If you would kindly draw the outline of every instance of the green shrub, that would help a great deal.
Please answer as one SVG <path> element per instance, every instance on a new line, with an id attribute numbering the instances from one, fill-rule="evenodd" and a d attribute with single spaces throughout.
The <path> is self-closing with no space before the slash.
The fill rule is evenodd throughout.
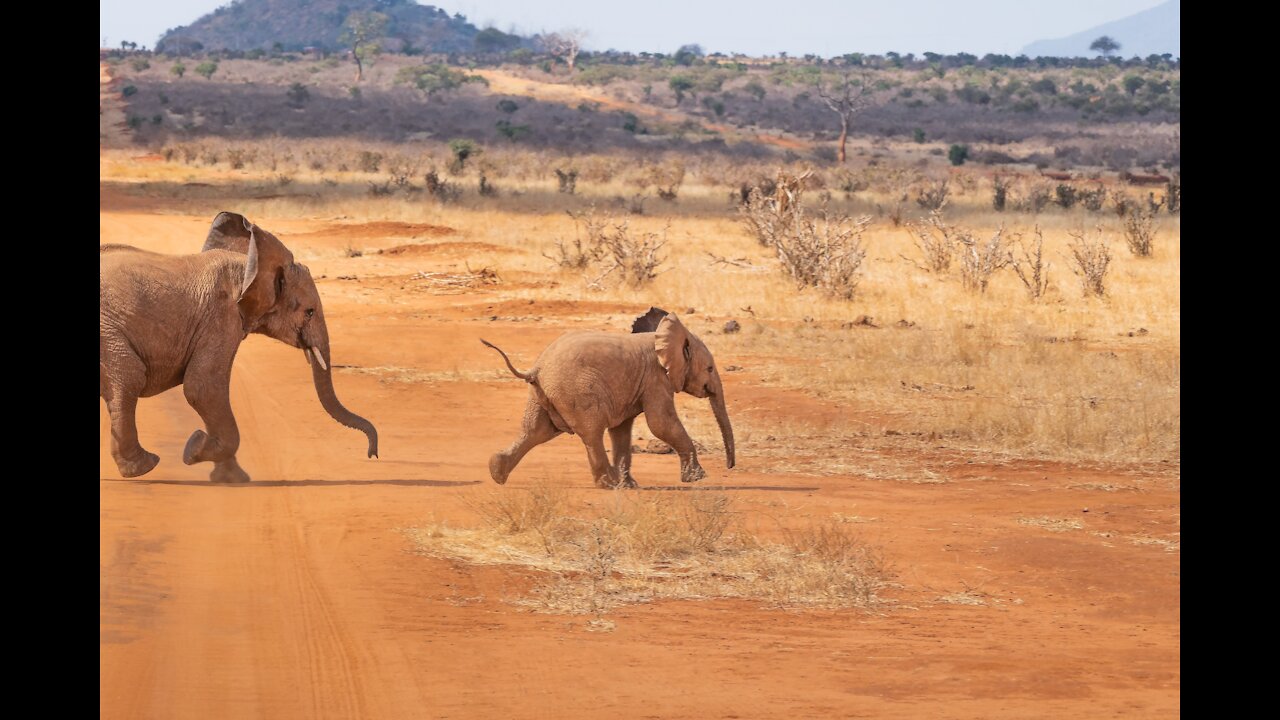
<path id="1" fill-rule="evenodd" d="M 291 85 L 286 94 L 289 106 L 296 108 L 300 108 L 308 102 L 310 98 L 310 93 L 306 86 L 300 83 L 296 82 Z"/>
<path id="2" fill-rule="evenodd" d="M 211 79 L 212 75 L 216 73 L 218 69 L 218 64 L 215 62 L 207 61 L 196 65 L 195 72 L 207 79 Z"/>
<path id="3" fill-rule="evenodd" d="M 177 61 L 170 69 L 170 73 L 181 79 L 186 71 L 186 66 L 181 61 Z"/>
<path id="4" fill-rule="evenodd" d="M 450 166 L 450 170 L 455 173 L 460 172 L 464 169 L 466 161 L 472 157 L 479 155 L 482 151 L 478 145 L 469 139 L 458 138 L 449 141 L 449 147 L 453 156 L 453 160 Z"/>
<path id="5" fill-rule="evenodd" d="M 921 128 L 918 127 L 913 129 L 913 139 L 915 143 L 919 144 L 924 143 L 926 139 L 926 135 L 925 131 Z"/>
<path id="6" fill-rule="evenodd" d="M 530 133 L 532 129 L 527 125 L 515 125 L 504 119 L 498 121 L 495 125 L 498 132 L 509 140 L 513 142 Z"/>
<path id="7" fill-rule="evenodd" d="M 969 146 L 961 144 L 952 144 L 948 151 L 948 159 L 953 166 L 962 166 L 969 156 Z"/>

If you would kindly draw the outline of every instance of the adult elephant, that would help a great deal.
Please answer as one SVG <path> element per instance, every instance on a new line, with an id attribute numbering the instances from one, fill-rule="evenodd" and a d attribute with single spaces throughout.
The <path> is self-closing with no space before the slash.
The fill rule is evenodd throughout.
<path id="1" fill-rule="evenodd" d="M 112 454 L 123 477 L 146 475 L 160 458 L 139 444 L 135 416 L 137 401 L 183 384 L 186 399 L 204 420 L 205 430 L 196 429 L 184 447 L 184 463 L 214 462 L 210 477 L 213 482 L 248 482 L 249 476 L 235 461 L 240 438 L 230 403 L 230 373 L 237 350 L 249 332 L 263 334 L 303 350 L 311 367 L 315 388 L 325 410 L 338 422 L 366 434 L 369 458 L 377 455 L 377 431 L 370 422 L 346 409 L 336 397 L 331 378 L 329 337 L 318 291 L 307 267 L 294 261 L 293 255 L 276 237 L 238 214 L 225 212 L 216 215 L 201 254 L 178 256 L 155 253 L 124 245 L 102 245 L 100 251 L 100 395 L 107 403 L 112 425 Z"/>
<path id="2" fill-rule="evenodd" d="M 674 394 L 680 391 L 709 401 L 723 437 L 727 469 L 735 466 L 735 444 L 722 381 L 709 348 L 674 315 L 654 307 L 633 322 L 632 333 L 572 332 L 560 337 L 545 349 L 528 372 L 520 372 L 500 348 L 482 339 L 482 343 L 500 353 L 511 373 L 531 385 L 519 436 L 507 449 L 491 456 L 489 466 L 492 479 L 502 485 L 520 461 L 533 448 L 565 432 L 579 435 L 586 448 L 594 482 L 601 488 L 638 486 L 630 471 L 632 427 L 635 417 L 642 413 L 652 433 L 673 448 L 680 458 L 680 481 L 688 483 L 703 479 L 706 473 L 698 461 L 696 448 L 676 412 Z M 613 464 L 608 460 L 602 438 L 607 430 L 613 449 Z"/>

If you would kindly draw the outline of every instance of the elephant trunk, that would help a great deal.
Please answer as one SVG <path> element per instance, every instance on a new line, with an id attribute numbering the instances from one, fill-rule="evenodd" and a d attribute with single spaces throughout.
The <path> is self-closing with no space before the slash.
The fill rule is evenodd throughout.
<path id="1" fill-rule="evenodd" d="M 722 385 L 717 381 L 714 393 L 710 397 L 710 401 L 713 411 L 721 432 L 726 454 L 726 467 L 732 469 L 735 464 L 735 447 L 733 431 L 727 412 Z"/>
<path id="2" fill-rule="evenodd" d="M 318 397 L 325 411 L 335 420 L 342 425 L 362 432 L 368 437 L 368 457 L 378 457 L 378 438 L 376 428 L 366 419 L 350 411 L 337 399 L 332 380 L 332 372 L 327 337 L 323 337 L 320 341 L 310 346 L 309 352 L 304 348 L 305 353 L 310 362 L 314 383 Z"/>

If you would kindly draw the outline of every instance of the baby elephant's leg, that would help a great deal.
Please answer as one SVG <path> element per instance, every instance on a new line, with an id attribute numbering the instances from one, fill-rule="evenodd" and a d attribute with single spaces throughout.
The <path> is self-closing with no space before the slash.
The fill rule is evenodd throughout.
<path id="1" fill-rule="evenodd" d="M 529 400 L 526 406 L 520 435 L 506 450 L 496 453 L 490 458 L 489 467 L 491 477 L 497 484 L 504 484 L 521 459 L 533 448 L 552 439 L 562 433 L 554 425 L 548 413 L 538 402 L 532 387 Z"/>

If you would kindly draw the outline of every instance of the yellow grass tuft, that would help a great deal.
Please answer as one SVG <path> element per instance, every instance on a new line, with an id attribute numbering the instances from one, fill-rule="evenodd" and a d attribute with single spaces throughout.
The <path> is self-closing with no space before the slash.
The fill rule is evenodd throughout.
<path id="1" fill-rule="evenodd" d="M 475 563 L 521 565 L 544 573 L 528 596 L 517 601 L 543 612 L 601 614 L 618 605 L 662 599 L 745 598 L 780 607 L 868 608 L 883 602 L 878 594 L 889 576 L 879 550 L 866 544 L 841 523 L 828 521 L 801 528 L 783 530 L 781 542 L 764 540 L 740 524 L 730 496 L 714 490 L 661 493 L 616 492 L 603 502 L 572 506 L 563 490 L 537 484 L 528 491 L 508 489 L 476 495 L 470 503 L 483 523 L 479 527 L 462 529 L 436 524 L 409 530 L 410 537 L 423 552 Z"/>

